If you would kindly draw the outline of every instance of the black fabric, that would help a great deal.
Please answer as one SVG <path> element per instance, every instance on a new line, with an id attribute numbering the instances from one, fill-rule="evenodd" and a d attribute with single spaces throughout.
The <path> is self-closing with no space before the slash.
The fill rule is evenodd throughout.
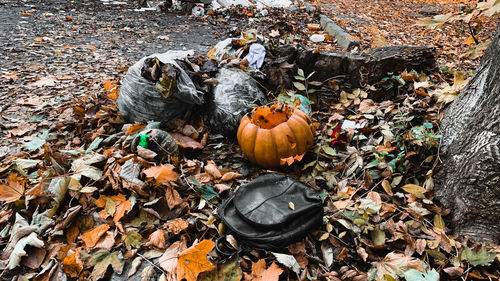
<path id="1" fill-rule="evenodd" d="M 240 187 L 236 193 L 221 205 L 218 214 L 224 223 L 240 242 L 252 247 L 270 250 L 279 250 L 300 239 L 312 229 L 321 225 L 322 221 L 322 201 L 315 192 L 303 184 L 288 177 L 278 174 L 268 174 L 257 178 L 249 183 Z M 292 209 L 290 202 L 294 203 Z"/>

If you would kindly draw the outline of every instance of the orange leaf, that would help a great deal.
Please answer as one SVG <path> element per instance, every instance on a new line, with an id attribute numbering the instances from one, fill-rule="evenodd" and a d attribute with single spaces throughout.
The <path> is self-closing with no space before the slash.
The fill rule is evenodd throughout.
<path id="1" fill-rule="evenodd" d="M 167 222 L 166 229 L 169 233 L 178 234 L 189 226 L 188 222 L 182 219 L 175 219 L 175 220 Z"/>
<path id="2" fill-rule="evenodd" d="M 4 184 L 0 185 L 0 201 L 6 201 L 6 203 L 9 203 L 14 202 L 21 198 L 23 196 L 25 188 L 24 187 L 24 182 L 23 184 L 21 178 L 17 177 L 17 174 L 13 173 L 11 173 L 8 177 L 7 185 Z"/>
<path id="3" fill-rule="evenodd" d="M 77 251 L 70 255 L 66 256 L 63 260 L 63 266 L 64 272 L 71 276 L 70 277 L 74 278 L 78 277 L 80 273 L 83 269 L 83 265 L 84 265 L 80 255 L 79 250 L 77 250 Z"/>
<path id="4" fill-rule="evenodd" d="M 80 236 L 87 248 L 91 248 L 95 246 L 99 239 L 110 227 L 110 226 L 106 224 L 102 224 L 86 232 Z"/>
<path id="5" fill-rule="evenodd" d="M 155 179 L 157 184 L 160 185 L 165 184 L 170 181 L 174 181 L 178 179 L 179 175 L 175 172 L 174 171 L 175 167 L 172 165 L 163 165 L 159 166 L 151 167 L 144 171 L 147 177 Z"/>
<path id="6" fill-rule="evenodd" d="M 103 86 L 107 92 L 108 91 L 109 91 L 113 89 L 118 85 L 116 84 L 111 82 L 111 80 L 107 80 L 105 84 Z"/>
<path id="7" fill-rule="evenodd" d="M 277 281 L 282 273 L 283 271 L 279 266 L 274 263 L 272 263 L 270 267 L 266 269 L 266 264 L 264 259 L 262 259 L 255 263 L 252 262 L 252 270 L 251 274 L 244 274 L 244 280 L 247 281 Z"/>
<path id="8" fill-rule="evenodd" d="M 342 260 L 344 260 L 347 256 L 348 258 L 349 251 L 348 249 L 344 247 L 339 254 L 338 253 L 337 259 Z"/>
<path id="9" fill-rule="evenodd" d="M 242 177 L 242 175 L 236 172 L 226 172 L 228 173 L 224 173 L 224 175 L 222 177 L 222 181 L 228 181 L 238 178 Z"/>
<path id="10" fill-rule="evenodd" d="M 142 123 L 138 122 L 130 126 L 127 132 L 127 135 L 129 135 L 138 131 L 146 127 L 146 125 Z"/>
<path id="11" fill-rule="evenodd" d="M 184 278 L 188 281 L 196 281 L 199 273 L 212 270 L 216 267 L 207 259 L 207 254 L 214 248 L 215 244 L 212 240 L 204 240 L 192 247 L 191 247 L 180 253 L 178 257 L 177 268 L 177 280 Z"/>
<path id="12" fill-rule="evenodd" d="M 312 31 L 316 31 L 321 29 L 321 26 L 318 24 L 307 24 L 307 29 L 311 30 Z"/>
<path id="13" fill-rule="evenodd" d="M 116 209 L 113 220 L 115 223 L 117 222 L 124 216 L 125 212 L 130 210 L 131 208 L 131 204 L 130 200 L 126 200 L 118 205 L 116 208 Z"/>
<path id="14" fill-rule="evenodd" d="M 204 168 L 206 173 L 207 173 L 213 177 L 213 178 L 218 179 L 222 177 L 222 175 L 216 165 L 213 161 L 209 160 L 208 162 L 207 160 L 207 164 Z"/>

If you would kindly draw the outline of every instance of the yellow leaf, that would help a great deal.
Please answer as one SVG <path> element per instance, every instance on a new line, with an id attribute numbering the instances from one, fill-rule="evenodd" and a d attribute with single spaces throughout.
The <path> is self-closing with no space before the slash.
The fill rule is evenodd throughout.
<path id="1" fill-rule="evenodd" d="M 437 214 L 434 217 L 434 227 L 437 229 L 441 230 L 445 230 L 446 227 L 445 226 L 444 220 L 442 219 L 441 215 Z"/>
<path id="2" fill-rule="evenodd" d="M 177 270 L 177 280 L 179 281 L 184 278 L 188 281 L 196 281 L 198 276 L 201 272 L 210 271 L 216 267 L 207 259 L 207 254 L 214 248 L 215 244 L 212 240 L 204 240 L 199 243 L 185 250 L 178 255 Z"/>
<path id="3" fill-rule="evenodd" d="M 468 39 L 464 41 L 464 44 L 469 45 L 475 43 L 474 37 L 471 35 L 467 38 Z"/>
<path id="4" fill-rule="evenodd" d="M 70 277 L 74 278 L 78 277 L 80 273 L 83 269 L 84 264 L 80 256 L 79 250 L 70 255 L 67 255 L 63 260 L 63 266 L 64 272 L 71 276 Z"/>
<path id="5" fill-rule="evenodd" d="M 147 177 L 155 179 L 157 184 L 160 185 L 165 184 L 170 181 L 174 181 L 178 179 L 179 175 L 179 174 L 174 171 L 175 167 L 172 165 L 163 165 L 159 166 L 151 167 L 144 171 Z"/>
<path id="6" fill-rule="evenodd" d="M 390 184 L 387 180 L 383 180 L 382 182 L 382 186 L 384 190 L 387 194 L 392 196 L 393 195 L 392 188 Z"/>
<path id="7" fill-rule="evenodd" d="M 418 198 L 423 199 L 425 198 L 424 193 L 426 192 L 425 188 L 422 187 L 414 184 L 406 184 L 406 185 L 402 187 L 402 189 Z"/>

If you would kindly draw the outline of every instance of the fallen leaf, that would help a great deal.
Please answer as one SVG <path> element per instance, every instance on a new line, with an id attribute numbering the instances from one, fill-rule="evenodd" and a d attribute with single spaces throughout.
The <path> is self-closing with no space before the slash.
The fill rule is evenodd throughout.
<path id="1" fill-rule="evenodd" d="M 252 270 L 251 274 L 244 273 L 244 281 L 278 281 L 280 275 L 284 272 L 276 263 L 272 263 L 270 267 L 266 269 L 266 263 L 263 258 L 255 263 L 252 262 Z"/>
<path id="2" fill-rule="evenodd" d="M 158 265 L 167 272 L 171 274 L 175 274 L 175 271 L 177 267 L 179 253 L 185 250 L 186 248 L 185 242 L 181 241 L 176 241 L 168 248 L 160 258 L 158 262 Z"/>
<path id="3" fill-rule="evenodd" d="M 208 162 L 207 160 L 207 165 L 205 165 L 204 170 L 205 168 L 205 172 L 212 176 L 214 179 L 218 179 L 222 177 L 222 175 L 217 167 L 217 166 L 213 161 L 209 160 Z"/>
<path id="4" fill-rule="evenodd" d="M 160 185 L 168 183 L 168 182 L 177 180 L 179 176 L 179 174 L 174 171 L 175 167 L 172 165 L 167 165 L 156 166 L 148 168 L 143 172 L 145 173 L 147 177 L 155 179 L 157 184 Z"/>
<path id="5" fill-rule="evenodd" d="M 80 236 L 87 248 L 91 248 L 94 247 L 99 240 L 102 235 L 110 228 L 110 226 L 106 224 L 102 224 L 86 232 Z"/>
<path id="6" fill-rule="evenodd" d="M 203 240 L 195 245 L 185 250 L 178 256 L 177 268 L 176 272 L 178 281 L 184 278 L 188 281 L 196 281 L 199 274 L 205 271 L 210 271 L 216 267 L 207 259 L 207 254 L 214 248 L 215 244 L 212 240 Z"/>
<path id="7" fill-rule="evenodd" d="M 182 219 L 178 218 L 178 219 L 173 220 L 166 223 L 166 228 L 167 232 L 175 234 L 175 235 L 178 234 L 188 228 L 189 225 L 188 222 Z"/>
<path id="8" fill-rule="evenodd" d="M 191 138 L 183 135 L 179 133 L 172 133 L 171 135 L 176 141 L 177 145 L 183 148 L 190 148 L 195 150 L 199 149 L 203 149 L 204 147 L 202 144 Z"/>
<path id="9" fill-rule="evenodd" d="M 20 178 L 14 173 L 10 173 L 8 176 L 7 184 L 1 184 L 0 187 L 0 201 L 4 201 L 8 203 L 14 202 L 20 199 L 24 194 L 24 189 L 25 191 L 24 184 L 21 178 Z"/>
<path id="10" fill-rule="evenodd" d="M 27 236 L 20 239 L 16 244 L 13 251 L 11 253 L 9 257 L 8 263 L 6 267 L 7 270 L 11 270 L 18 266 L 20 263 L 22 257 L 27 255 L 27 253 L 25 249 L 26 246 L 31 246 L 39 248 L 43 248 L 44 246 L 44 242 L 38 238 L 37 234 L 36 232 L 32 232 Z"/>
<path id="11" fill-rule="evenodd" d="M 228 181 L 242 177 L 242 175 L 236 172 L 226 172 L 228 173 L 224 173 L 224 175 L 222 177 L 222 181 Z"/>
<path id="12" fill-rule="evenodd" d="M 165 192 L 165 196 L 167 203 L 168 206 L 171 210 L 184 202 L 177 190 L 175 190 L 172 186 L 168 186 L 166 191 Z"/>
<path id="13" fill-rule="evenodd" d="M 424 193 L 426 192 L 426 189 L 420 186 L 413 184 L 407 184 L 403 186 L 402 189 L 420 199 L 424 199 L 425 197 Z"/>
<path id="14" fill-rule="evenodd" d="M 145 245 L 146 246 L 154 246 L 161 249 L 165 249 L 166 247 L 165 235 L 163 230 L 161 229 L 158 229 L 149 235 L 148 241 L 149 240 Z"/>
<path id="15" fill-rule="evenodd" d="M 81 258 L 79 250 L 77 250 L 77 251 L 69 255 L 68 255 L 64 258 L 62 263 L 63 265 L 64 272 L 71 276 L 70 277 L 74 278 L 78 277 L 83 269 L 84 264 Z"/>
<path id="16" fill-rule="evenodd" d="M 90 263 L 94 268 L 89 278 L 94 281 L 102 278 L 105 274 L 109 265 L 111 265 L 113 269 L 117 274 L 121 274 L 123 269 L 124 261 L 121 252 L 115 252 L 111 253 L 106 250 L 100 250 L 94 254 L 90 262 Z"/>

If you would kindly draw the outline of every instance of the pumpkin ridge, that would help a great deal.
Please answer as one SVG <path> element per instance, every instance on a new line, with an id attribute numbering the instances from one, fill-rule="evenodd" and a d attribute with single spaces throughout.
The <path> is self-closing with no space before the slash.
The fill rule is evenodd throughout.
<path id="1" fill-rule="evenodd" d="M 294 152 L 295 155 L 289 155 L 292 156 L 298 155 L 297 148 L 298 148 L 297 145 L 297 138 L 293 130 L 289 124 L 288 121 L 284 123 L 289 127 L 290 131 L 292 134 L 295 141 L 295 148 L 293 148 Z M 291 118 L 293 115 L 290 117 Z"/>

